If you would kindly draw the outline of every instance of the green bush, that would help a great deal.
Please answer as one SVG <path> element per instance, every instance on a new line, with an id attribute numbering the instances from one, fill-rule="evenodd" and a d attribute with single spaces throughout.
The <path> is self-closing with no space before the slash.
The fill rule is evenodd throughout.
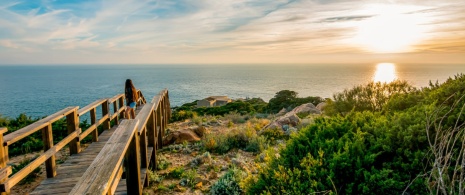
<path id="1" fill-rule="evenodd" d="M 344 117 L 339 116 L 331 118 L 316 118 L 315 123 L 301 130 L 288 141 L 285 148 L 280 151 L 280 158 L 273 159 L 261 168 L 256 179 L 247 186 L 247 194 L 273 193 L 278 192 L 284 194 L 310 194 L 320 192 L 327 192 L 347 194 L 400 194 L 411 184 L 407 191 L 422 194 L 426 193 L 424 185 L 424 178 L 418 178 L 414 180 L 423 170 L 427 143 L 425 135 L 421 112 L 388 116 L 384 116 L 379 113 L 362 112 L 364 113 L 351 113 Z"/>
<path id="2" fill-rule="evenodd" d="M 417 91 L 417 89 L 413 87 L 405 81 L 396 80 L 396 81 L 389 83 L 372 82 L 368 84 L 364 85 L 358 85 L 351 89 L 346 89 L 342 92 L 334 94 L 333 99 L 335 100 L 327 100 L 327 104 L 325 108 L 325 113 L 329 115 L 343 114 L 347 114 L 351 111 L 382 111 L 385 106 L 393 96 L 397 96 L 403 94 L 408 94 Z M 410 106 L 416 105 L 416 102 L 412 102 L 410 99 L 409 103 L 414 103 Z M 395 109 L 395 106 L 390 107 Z"/>
<path id="3" fill-rule="evenodd" d="M 240 183 L 240 179 L 244 177 L 245 173 L 239 169 L 235 168 L 232 168 L 228 170 L 228 171 L 225 175 L 220 178 L 217 182 L 212 185 L 210 192 L 213 195 L 239 195 L 243 194 L 243 190 L 241 188 L 239 184 Z"/>
<path id="4" fill-rule="evenodd" d="M 182 167 L 177 167 L 175 168 L 169 172 L 168 176 L 172 178 L 177 178 L 177 179 L 181 178 L 185 171 L 186 170 Z"/>
<path id="5" fill-rule="evenodd" d="M 311 103 L 315 105 L 319 104 L 319 103 L 324 101 L 324 99 L 320 97 L 316 97 L 308 96 L 310 97 L 301 98 L 297 97 L 298 93 L 294 91 L 287 90 L 283 90 L 276 93 L 276 94 L 269 102 L 266 109 L 271 112 L 273 113 L 277 113 L 278 112 L 283 108 L 290 110 L 300 105 L 307 103 Z"/>

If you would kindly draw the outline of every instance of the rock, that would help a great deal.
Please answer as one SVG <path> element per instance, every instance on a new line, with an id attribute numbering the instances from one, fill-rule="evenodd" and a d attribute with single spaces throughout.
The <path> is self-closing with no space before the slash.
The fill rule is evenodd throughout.
<path id="1" fill-rule="evenodd" d="M 307 104 L 303 104 L 293 109 L 291 112 L 297 114 L 305 113 L 306 114 L 321 114 L 321 111 L 315 107 L 312 103 L 305 103 Z"/>
<path id="2" fill-rule="evenodd" d="M 205 153 L 199 156 L 198 156 L 191 161 L 190 164 L 193 166 L 202 165 L 200 164 L 210 163 L 212 159 L 211 160 L 211 156 L 209 152 L 205 152 Z"/>
<path id="3" fill-rule="evenodd" d="M 278 116 L 282 116 L 286 114 L 287 112 L 288 111 L 284 108 L 283 108 L 275 115 Z"/>
<path id="4" fill-rule="evenodd" d="M 208 133 L 208 129 L 204 126 L 199 126 L 195 127 L 192 127 L 191 130 L 195 132 L 199 137 L 203 137 L 203 134 L 204 136 L 207 131 Z"/>
<path id="5" fill-rule="evenodd" d="M 276 121 L 282 127 L 283 125 L 287 125 L 296 126 L 299 124 L 300 124 L 300 118 L 294 113 L 290 113 L 292 114 L 287 113 L 287 114 L 280 118 Z"/>
<path id="6" fill-rule="evenodd" d="M 197 134 L 192 131 L 187 129 L 187 130 L 176 131 L 170 134 L 163 139 L 163 146 L 165 146 L 169 145 L 173 143 L 178 144 L 180 144 L 186 141 L 189 142 L 195 142 L 200 141 L 200 139 L 197 135 Z"/>
<path id="7" fill-rule="evenodd" d="M 326 102 L 322 102 L 320 103 L 315 107 L 321 111 L 323 111 L 327 104 Z"/>

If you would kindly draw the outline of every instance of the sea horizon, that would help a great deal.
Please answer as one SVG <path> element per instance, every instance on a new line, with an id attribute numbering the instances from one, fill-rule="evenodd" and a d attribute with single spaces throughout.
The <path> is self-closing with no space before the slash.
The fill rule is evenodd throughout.
<path id="1" fill-rule="evenodd" d="M 346 64 L 335 63 L 327 64 L 321 64 L 228 64 L 224 65 L 206 64 L 152 64 L 130 65 L 117 64 L 113 65 L 66 65 L 62 66 L 57 64 L 43 65 L 0 65 L 1 92 L 0 97 L 0 114 L 12 118 L 16 117 L 21 113 L 34 117 L 41 117 L 49 115 L 68 106 L 78 106 L 82 107 L 100 98 L 108 98 L 122 92 L 125 79 L 131 78 L 137 88 L 141 89 L 147 99 L 150 99 L 162 89 L 167 88 L 170 93 L 171 106 L 175 106 L 216 95 L 226 95 L 233 99 L 242 98 L 261 98 L 268 102 L 279 90 L 292 90 L 299 93 L 299 97 L 318 96 L 331 99 L 333 94 L 355 86 L 368 83 L 375 80 L 376 74 L 387 75 L 396 79 L 405 80 L 415 87 L 427 87 L 430 81 L 443 83 L 449 77 L 465 72 L 465 65 L 459 64 L 417 64 L 413 63 L 393 64 L 394 71 L 389 73 L 377 70 L 379 64 L 374 63 Z"/>

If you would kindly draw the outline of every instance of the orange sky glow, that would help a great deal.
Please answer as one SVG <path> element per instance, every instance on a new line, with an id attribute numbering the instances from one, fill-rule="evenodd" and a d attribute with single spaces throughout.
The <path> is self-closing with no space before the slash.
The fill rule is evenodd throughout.
<path id="1" fill-rule="evenodd" d="M 64 3 L 52 1 L 25 1 L 8 0 L 0 2 L 0 64 L 223 64 L 256 63 L 374 63 L 384 62 L 403 63 L 446 63 L 465 64 L 465 0 L 424 1 L 412 0 L 403 1 L 387 0 L 364 1 L 340 0 L 315 1 L 305 0 L 279 0 L 270 2 L 257 0 L 195 1 L 182 0 L 178 1 L 128 0 L 116 1 L 71 1 Z"/>

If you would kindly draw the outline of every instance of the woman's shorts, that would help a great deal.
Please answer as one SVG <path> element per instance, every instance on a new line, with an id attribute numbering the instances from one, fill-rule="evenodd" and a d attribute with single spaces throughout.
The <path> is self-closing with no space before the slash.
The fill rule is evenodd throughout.
<path id="1" fill-rule="evenodd" d="M 134 108 L 132 109 L 136 109 L 136 103 L 135 102 L 131 102 L 129 105 L 129 107 Z"/>

